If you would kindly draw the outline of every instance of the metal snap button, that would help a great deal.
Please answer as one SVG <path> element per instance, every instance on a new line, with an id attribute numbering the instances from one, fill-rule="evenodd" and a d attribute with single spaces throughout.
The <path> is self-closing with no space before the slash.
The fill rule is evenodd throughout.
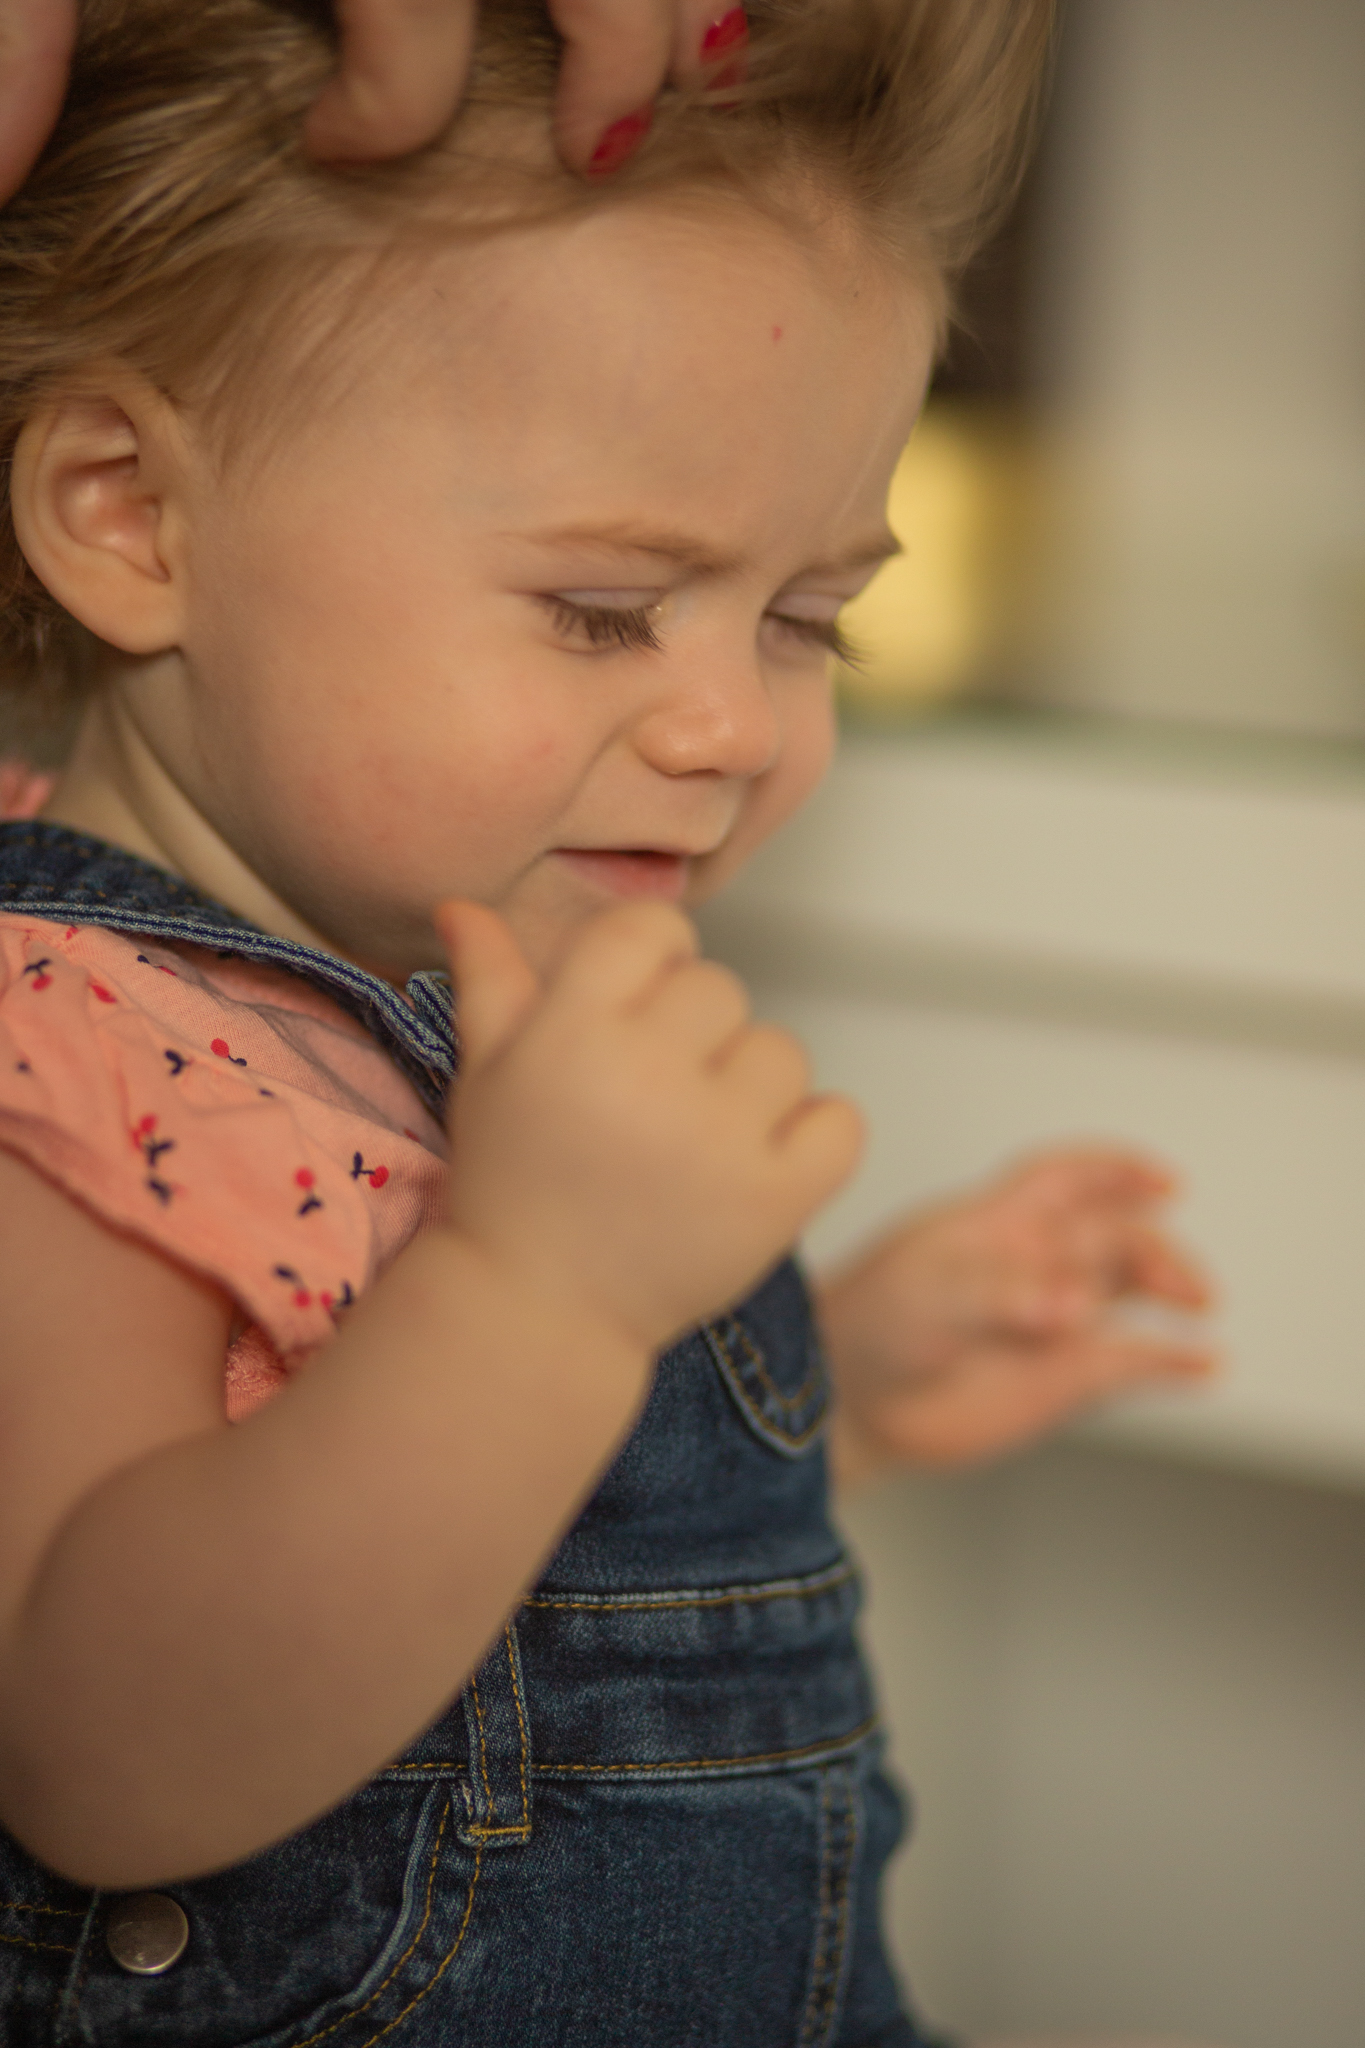
<path id="1" fill-rule="evenodd" d="M 189 1936 L 189 1923 L 181 1906 L 169 1896 L 155 1891 L 127 1895 L 113 1903 L 106 1918 L 105 1939 L 112 1958 L 123 1970 L 140 1975 L 158 1975 L 170 1969 L 185 1951 Z"/>

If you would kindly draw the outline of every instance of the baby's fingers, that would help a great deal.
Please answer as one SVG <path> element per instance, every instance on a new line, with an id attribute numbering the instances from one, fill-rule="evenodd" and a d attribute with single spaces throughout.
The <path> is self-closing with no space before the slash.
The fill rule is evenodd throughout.
<path id="1" fill-rule="evenodd" d="M 1159 1231 L 1138 1228 L 1133 1234 L 1129 1252 L 1129 1283 L 1126 1291 L 1194 1310 L 1208 1308 L 1214 1293 L 1207 1277 L 1193 1258 Z"/>
<path id="2" fill-rule="evenodd" d="M 695 960 L 699 946 L 695 928 L 682 912 L 659 902 L 637 902 L 606 910 L 592 919 L 559 970 L 554 985 L 556 996 L 597 1009 L 634 1009 L 659 995 L 673 972 Z"/>
<path id="3" fill-rule="evenodd" d="M 807 1097 L 791 1110 L 775 1132 L 775 1144 L 800 1206 L 799 1223 L 821 1206 L 849 1179 L 861 1159 L 866 1137 L 865 1118 L 849 1099 L 833 1094 Z"/>
<path id="4" fill-rule="evenodd" d="M 433 920 L 448 950 L 455 1001 L 455 1015 L 465 1076 L 484 1064 L 515 1031 L 540 997 L 540 986 L 506 922 L 488 906 L 454 898 L 437 906 Z"/>

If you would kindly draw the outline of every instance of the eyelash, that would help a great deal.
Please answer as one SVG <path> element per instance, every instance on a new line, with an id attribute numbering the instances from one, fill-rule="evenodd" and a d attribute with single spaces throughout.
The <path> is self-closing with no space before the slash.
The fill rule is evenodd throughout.
<path id="1" fill-rule="evenodd" d="M 594 648 L 618 648 L 632 650 L 658 650 L 662 645 L 651 614 L 653 607 L 623 608 L 578 605 L 565 598 L 553 597 L 547 599 L 556 628 L 567 635 L 575 631 L 583 634 Z M 834 654 L 845 666 L 856 667 L 861 664 L 861 652 L 834 621 L 800 619 L 780 614 L 766 615 L 805 644 L 815 644 Z"/>

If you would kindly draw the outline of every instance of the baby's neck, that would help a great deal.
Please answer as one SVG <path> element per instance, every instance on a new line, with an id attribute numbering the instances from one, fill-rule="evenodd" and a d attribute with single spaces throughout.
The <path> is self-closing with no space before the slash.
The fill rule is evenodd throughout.
<path id="1" fill-rule="evenodd" d="M 138 720 L 124 685 L 131 677 L 108 677 L 92 698 L 81 724 L 74 751 L 41 815 L 46 820 L 95 836 L 173 873 L 270 933 L 325 951 L 336 950 L 255 875 L 200 812 L 165 768 Z M 155 663 L 126 664 L 149 671 Z"/>

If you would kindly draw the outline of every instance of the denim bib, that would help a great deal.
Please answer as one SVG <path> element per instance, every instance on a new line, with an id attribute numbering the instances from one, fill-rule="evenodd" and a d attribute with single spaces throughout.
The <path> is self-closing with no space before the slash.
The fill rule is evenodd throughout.
<path id="1" fill-rule="evenodd" d="M 662 1357 L 641 1419 L 582 1515 L 463 1691 L 408 1750 L 340 1806 L 280 1845 L 215 1875 L 162 1888 L 189 1925 L 184 1951 L 159 1974 L 137 1974 L 116 1956 L 129 1901 L 57 1879 L 0 1831 L 0 2035 L 7 2048 L 323 2048 L 509 2048 L 928 2048 L 899 2001 L 877 1927 L 879 1877 L 903 1827 L 899 1794 L 882 1773 L 872 1691 L 855 1640 L 858 1580 L 828 1520 L 822 1433 L 830 1390 L 800 1271 L 787 1260 L 738 1309 L 689 1335 Z M 163 872 L 62 827 L 0 824 L 0 908 L 228 950 L 302 975 L 361 1018 L 436 1109 L 456 1067 L 448 986 L 438 974 L 413 976 L 407 997 L 350 964 L 261 932 Z"/>

